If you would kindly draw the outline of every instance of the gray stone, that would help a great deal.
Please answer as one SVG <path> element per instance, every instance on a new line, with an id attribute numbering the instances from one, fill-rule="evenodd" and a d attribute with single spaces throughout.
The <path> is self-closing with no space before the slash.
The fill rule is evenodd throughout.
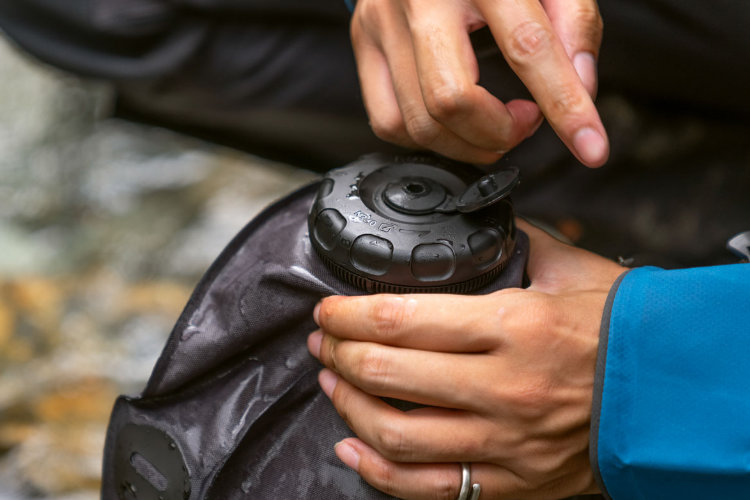
<path id="1" fill-rule="evenodd" d="M 198 279 L 234 234 L 269 202 L 316 178 L 314 174 L 160 129 L 107 118 L 113 94 L 106 85 L 81 80 L 31 61 L 0 41 L 0 210 L 0 373 L 0 500 L 50 499 L 91 500 L 98 497 L 101 454 L 109 411 L 118 393 L 135 393 L 143 387 L 167 336 Z"/>

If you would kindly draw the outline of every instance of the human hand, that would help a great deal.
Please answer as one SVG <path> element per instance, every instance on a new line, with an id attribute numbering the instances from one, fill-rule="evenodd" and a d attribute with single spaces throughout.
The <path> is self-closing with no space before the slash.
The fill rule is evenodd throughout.
<path id="1" fill-rule="evenodd" d="M 338 457 L 376 488 L 407 500 L 456 499 L 461 479 L 459 462 L 471 462 L 471 480 L 482 485 L 482 499 L 555 499 L 596 490 L 588 455 L 590 415 L 600 324 L 607 293 L 624 268 L 597 255 L 561 243 L 536 228 L 520 222 L 532 241 L 528 269 L 531 285 L 528 289 L 507 289 L 483 296 L 431 295 L 384 295 L 325 298 L 316 309 L 315 319 L 320 328 L 308 338 L 309 351 L 328 367 L 320 373 L 320 384 L 344 420 L 360 438 L 347 438 L 335 446 Z M 430 406 L 403 412 L 386 403 L 378 397 L 396 398 Z"/>
<path id="2" fill-rule="evenodd" d="M 566 145 L 582 163 L 592 167 L 602 165 L 610 154 L 607 136 L 592 100 L 597 84 L 596 61 L 601 41 L 602 23 L 595 0 L 445 0 L 438 2 L 415 0 L 359 0 L 352 18 L 351 34 L 365 106 L 374 132 L 380 138 L 403 146 L 430 149 L 449 157 L 474 163 L 492 163 L 535 131 L 545 116 Z M 507 62 L 527 87 L 536 102 L 518 99 L 503 103 L 478 84 L 479 74 L 478 64 L 468 34 L 488 24 Z"/>

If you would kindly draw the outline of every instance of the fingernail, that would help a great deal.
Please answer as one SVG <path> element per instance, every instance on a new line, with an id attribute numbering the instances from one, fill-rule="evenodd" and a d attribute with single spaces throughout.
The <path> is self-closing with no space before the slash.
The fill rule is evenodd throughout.
<path id="1" fill-rule="evenodd" d="M 315 306 L 314 308 L 313 315 L 314 322 L 319 326 L 319 314 L 322 301 L 319 301 Z"/>
<path id="2" fill-rule="evenodd" d="M 608 153 L 608 146 L 606 141 L 602 135 L 592 128 L 587 127 L 577 131 L 573 138 L 573 145 L 583 163 L 590 166 L 597 166 L 605 161 Z"/>
<path id="3" fill-rule="evenodd" d="M 358 471 L 360 459 L 360 455 L 351 445 L 344 441 L 334 444 L 334 449 L 337 456 L 342 462 L 353 470 Z"/>
<path id="4" fill-rule="evenodd" d="M 325 369 L 320 372 L 319 377 L 319 383 L 324 393 L 331 399 L 335 388 L 338 381 L 338 377 L 331 370 Z"/>
<path id="5" fill-rule="evenodd" d="M 322 332 L 319 330 L 314 332 L 308 336 L 307 345 L 309 351 L 315 358 L 320 359 L 320 350 L 323 336 Z"/>
<path id="6" fill-rule="evenodd" d="M 595 94 L 597 86 L 597 76 L 596 61 L 593 55 L 589 52 L 578 52 L 573 59 L 573 64 L 580 79 L 586 89 L 592 97 Z"/>

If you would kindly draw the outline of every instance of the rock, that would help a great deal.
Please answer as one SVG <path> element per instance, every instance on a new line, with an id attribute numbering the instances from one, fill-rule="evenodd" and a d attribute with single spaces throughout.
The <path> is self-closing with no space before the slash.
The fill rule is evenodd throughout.
<path id="1" fill-rule="evenodd" d="M 0 500 L 52 499 L 61 500 L 92 500 L 98 497 L 102 450 L 109 413 L 117 395 L 141 391 L 174 323 L 199 278 L 230 239 L 268 203 L 317 177 L 310 172 L 271 162 L 154 127 L 133 124 L 106 117 L 112 94 L 107 85 L 83 81 L 30 61 L 0 41 L 0 195 L 0 367 Z"/>

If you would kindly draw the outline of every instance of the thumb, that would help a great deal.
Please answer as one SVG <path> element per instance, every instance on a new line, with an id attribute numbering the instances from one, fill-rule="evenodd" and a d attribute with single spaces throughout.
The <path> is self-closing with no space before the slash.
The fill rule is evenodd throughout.
<path id="1" fill-rule="evenodd" d="M 555 270 L 566 265 L 570 258 L 567 254 L 567 250 L 572 247 L 563 243 L 546 231 L 526 220 L 518 218 L 517 221 L 517 226 L 527 234 L 529 238 L 530 248 L 527 266 L 527 273 L 531 281 L 532 286 L 541 284 L 540 282 L 551 279 L 551 276 L 560 272 Z"/>
<path id="2" fill-rule="evenodd" d="M 531 282 L 530 289 L 550 293 L 566 290 L 582 290 L 605 287 L 608 289 L 612 282 L 624 271 L 622 267 L 612 261 L 595 254 L 562 242 L 543 230 L 522 219 L 517 219 L 518 228 L 524 231 L 529 236 L 530 244 L 529 260 L 527 266 L 527 273 Z"/>

